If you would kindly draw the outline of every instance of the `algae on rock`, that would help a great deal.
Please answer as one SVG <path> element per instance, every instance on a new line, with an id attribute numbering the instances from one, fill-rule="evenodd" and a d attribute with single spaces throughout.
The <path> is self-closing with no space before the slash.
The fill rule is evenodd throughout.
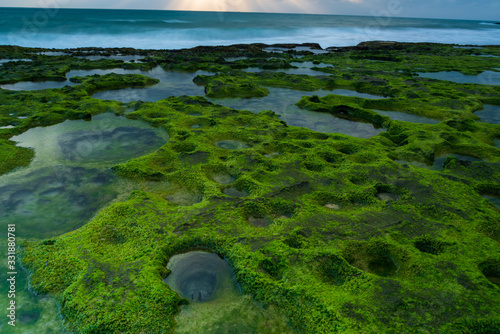
<path id="1" fill-rule="evenodd" d="M 270 60 L 263 44 L 170 51 L 153 50 L 142 66 L 158 65 L 179 70 L 216 69 L 220 74 L 196 77 L 211 95 L 238 97 L 265 96 L 268 86 L 302 90 L 347 89 L 388 97 L 380 100 L 335 95 L 305 97 L 298 101 L 299 107 L 372 123 L 388 130 L 368 139 L 364 139 L 289 126 L 270 110 L 256 114 L 211 103 L 203 97 L 171 97 L 155 102 L 134 101 L 127 104 L 90 98 L 89 91 L 155 83 L 143 77 L 114 75 L 78 78 L 83 84 L 59 89 L 31 92 L 10 92 L 0 89 L 0 125 L 13 124 L 14 128 L 0 130 L 6 164 L 2 172 L 27 163 L 30 151 L 19 151 L 8 139 L 31 128 L 110 111 L 166 129 L 171 139 L 156 152 L 111 167 L 119 177 L 133 179 L 138 185 L 128 199 L 101 210 L 88 224 L 75 231 L 46 240 L 23 243 L 22 263 L 32 272 L 31 286 L 37 293 L 48 293 L 59 301 L 69 329 L 75 333 L 174 332 L 180 307 L 185 301 L 162 281 L 169 275 L 166 265 L 173 255 L 203 248 L 227 258 L 243 292 L 265 306 L 273 307 L 286 316 L 294 329 L 302 333 L 492 332 L 500 327 L 500 290 L 498 284 L 500 253 L 500 211 L 481 195 L 500 196 L 500 150 L 493 145 L 500 136 L 500 125 L 479 122 L 473 113 L 486 104 L 500 105 L 500 88 L 492 85 L 448 83 L 416 77 L 414 71 L 443 71 L 459 67 L 464 74 L 476 74 L 499 66 L 497 58 L 477 57 L 468 49 L 457 49 L 449 45 L 373 42 L 320 54 L 306 54 L 300 61 L 317 61 L 333 66 L 319 69 L 321 76 L 292 75 L 279 72 L 292 57 L 292 53 L 281 53 L 279 62 Z M 391 110 L 439 120 L 438 124 L 419 124 L 395 120 L 378 114 L 376 110 Z M 242 68 L 253 62 L 271 70 L 254 73 L 242 72 L 223 59 L 245 55 L 250 61 L 237 60 Z M 46 77 L 57 76 L 78 63 L 70 55 L 56 58 L 63 66 L 53 73 L 43 66 L 39 68 Z M 457 156 L 445 160 L 441 171 L 418 167 L 418 163 L 432 164 L 436 158 L 452 154 L 478 158 L 473 162 Z M 26 50 L 1 47 L 1 51 L 17 57 L 26 57 Z M 492 46 L 480 51 L 500 56 L 500 48 Z M 13 64 L 18 74 L 28 69 L 25 64 Z M 27 80 L 26 74 L 9 77 L 11 81 Z M 29 117 L 19 120 L 13 113 Z"/>

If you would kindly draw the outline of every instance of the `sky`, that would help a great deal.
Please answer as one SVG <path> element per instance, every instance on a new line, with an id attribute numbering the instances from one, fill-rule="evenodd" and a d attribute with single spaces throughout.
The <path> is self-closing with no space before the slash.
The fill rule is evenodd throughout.
<path id="1" fill-rule="evenodd" d="M 348 15 L 410 17 L 500 21 L 500 0 L 482 0 L 478 1 L 464 0 L 251 0 L 105 0 L 0 0 L 0 7 L 47 7 L 70 8 L 97 8 L 120 9 L 146 9 L 179 10 L 220 11 L 265 12 Z"/>

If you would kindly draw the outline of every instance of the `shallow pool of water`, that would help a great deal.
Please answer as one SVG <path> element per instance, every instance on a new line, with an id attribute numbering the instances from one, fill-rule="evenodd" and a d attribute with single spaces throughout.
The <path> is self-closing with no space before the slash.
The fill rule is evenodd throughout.
<path id="1" fill-rule="evenodd" d="M 4 315 L 5 319 L 0 322 L 0 333 L 5 334 L 26 334 L 30 333 L 43 334 L 70 334 L 64 327 L 58 308 L 54 299 L 46 295 L 35 295 L 29 292 L 28 278 L 28 273 L 23 269 L 19 263 L 15 263 L 17 272 L 16 279 L 16 291 L 15 296 L 16 308 L 16 326 L 14 327 L 8 324 L 7 311 L 11 299 L 7 297 L 9 290 L 9 285 L 7 279 L 11 277 L 7 273 L 6 266 L 2 266 L 0 273 L 0 294 L 5 297 L 0 299 L 0 309 L 5 310 Z M 0 248 L 6 251 L 7 247 L 6 240 L 0 240 Z"/>
<path id="2" fill-rule="evenodd" d="M 190 96 L 204 95 L 204 86 L 196 85 L 192 80 L 198 75 L 207 75 L 214 74 L 206 71 L 189 72 L 167 71 L 158 66 L 150 71 L 139 72 L 140 74 L 160 80 L 160 83 L 146 88 L 128 88 L 122 89 L 101 91 L 93 95 L 94 98 L 113 100 L 117 100 L 122 102 L 139 101 L 137 100 L 153 102 L 173 96 L 191 95 Z"/>
<path id="3" fill-rule="evenodd" d="M 388 97 L 381 96 L 372 94 L 358 92 L 353 90 L 341 89 L 336 89 L 330 92 L 333 94 L 340 95 L 344 96 L 357 97 L 368 99 L 387 99 Z"/>
<path id="4" fill-rule="evenodd" d="M 381 115 L 386 116 L 392 119 L 393 120 L 403 121 L 415 123 L 430 124 L 436 124 L 440 122 L 439 120 L 436 120 L 424 117 L 406 113 L 403 112 L 391 111 L 374 110 L 374 111 Z"/>
<path id="5" fill-rule="evenodd" d="M 132 120 L 109 113 L 94 116 L 91 121 L 79 120 L 68 120 L 62 123 L 47 127 L 41 127 L 33 128 L 20 135 L 12 137 L 18 146 L 35 148 L 35 157 L 30 165 L 30 169 L 56 165 L 78 163 L 73 166 L 91 165 L 100 166 L 108 166 L 153 152 L 168 141 L 168 134 L 163 130 L 152 127 L 146 123 L 136 120 Z"/>
<path id="6" fill-rule="evenodd" d="M 216 143 L 216 146 L 228 150 L 237 150 L 249 148 L 251 147 L 247 144 L 243 142 L 235 140 L 223 140 L 225 141 L 220 141 Z"/>
<path id="7" fill-rule="evenodd" d="M 454 157 L 458 159 L 458 160 L 471 161 L 471 162 L 476 161 L 480 161 L 482 160 L 474 157 L 473 157 L 455 154 L 446 154 L 441 156 L 435 157 L 435 158 L 432 165 L 427 165 L 429 164 L 413 161 L 412 162 L 401 160 L 395 160 L 395 162 L 397 162 L 401 164 L 407 164 L 422 168 L 425 168 L 433 170 L 441 170 L 445 167 L 443 165 L 447 158 L 450 157 Z"/>
<path id="8" fill-rule="evenodd" d="M 318 49 L 314 49 L 310 47 L 304 46 L 297 46 L 292 48 L 278 47 L 270 47 L 264 48 L 261 50 L 268 52 L 274 52 L 281 53 L 293 50 L 294 51 L 299 51 L 297 52 L 304 51 L 309 51 L 315 54 L 320 54 L 329 53 L 329 51 L 328 50 Z"/>
<path id="9" fill-rule="evenodd" d="M 231 62 L 235 62 L 235 61 L 248 59 L 248 57 L 242 56 L 240 57 L 229 57 L 223 58 L 226 60 L 224 61 Z"/>
<path id="10" fill-rule="evenodd" d="M 497 209 L 500 209 L 500 197 L 487 195 L 482 195 L 482 197 L 486 199 L 492 203 Z"/>
<path id="11" fill-rule="evenodd" d="M 249 192 L 245 190 L 240 190 L 236 188 L 231 187 L 223 190 L 223 193 L 228 196 L 235 197 L 247 197 L 249 194 Z"/>
<path id="12" fill-rule="evenodd" d="M 217 174 L 212 176 L 212 179 L 216 182 L 220 184 L 225 185 L 229 184 L 235 181 L 236 181 L 237 178 L 235 176 L 227 174 Z"/>
<path id="13" fill-rule="evenodd" d="M 208 75 L 213 73 L 203 71 L 199 71 L 194 73 L 189 72 L 167 71 L 158 66 L 150 71 L 132 70 L 119 68 L 111 69 L 75 70 L 69 71 L 66 75 L 67 80 L 63 81 L 45 81 L 37 82 L 27 81 L 11 84 L 1 85 L 0 88 L 12 90 L 28 90 L 57 89 L 66 86 L 74 86 L 78 84 L 68 80 L 76 76 L 88 76 L 96 74 L 103 75 L 111 73 L 122 74 L 139 74 L 158 79 L 161 83 L 145 88 L 130 88 L 100 91 L 94 94 L 93 97 L 101 99 L 116 100 L 123 102 L 138 101 L 138 100 L 154 102 L 171 96 L 192 95 L 204 95 L 204 86 L 198 86 L 192 80 L 198 75 Z"/>
<path id="14" fill-rule="evenodd" d="M 443 72 L 426 72 L 424 73 L 420 72 L 418 73 L 420 77 L 440 80 L 451 81 L 457 83 L 470 83 L 477 84 L 496 85 L 500 85 L 500 72 L 489 71 L 485 71 L 478 75 L 465 75 L 459 72 L 455 71 Z"/>
<path id="15" fill-rule="evenodd" d="M 210 98 L 209 101 L 232 108 L 242 110 L 247 110 L 256 113 L 266 110 L 271 110 L 280 115 L 280 118 L 286 122 L 290 126 L 295 126 L 308 128 L 315 131 L 327 133 L 340 133 L 349 135 L 360 138 L 368 138 L 377 135 L 385 129 L 378 129 L 369 123 L 356 122 L 336 117 L 328 113 L 310 111 L 300 108 L 295 105 L 303 96 L 308 96 L 317 95 L 321 97 L 332 93 L 332 91 L 323 90 L 319 90 L 311 92 L 280 88 L 269 88 L 269 95 L 261 98 L 239 99 L 241 98 L 224 98 L 220 99 Z"/>
<path id="16" fill-rule="evenodd" d="M 477 161 L 481 161 L 481 159 L 473 157 L 455 154 L 448 154 L 446 155 L 440 156 L 435 158 L 432 166 L 431 169 L 438 170 L 439 170 L 443 169 L 443 165 L 447 158 L 450 157 L 454 157 L 458 159 L 458 160 L 471 161 L 469 162 Z"/>
<path id="17" fill-rule="evenodd" d="M 113 55 L 109 56 L 95 55 L 89 55 L 87 56 L 75 56 L 78 58 L 82 58 L 94 61 L 102 59 L 104 59 L 121 60 L 127 63 L 129 63 L 133 60 L 135 62 L 141 62 L 140 60 L 148 56 L 140 55 Z"/>
<path id="18" fill-rule="evenodd" d="M 107 169 L 88 169 L 79 167 L 53 166 L 39 169 L 33 172 L 15 177 L 11 176 L 6 180 L 4 175 L 0 180 L 0 206 L 2 210 L 0 214 L 1 225 L 5 228 L 8 223 L 16 223 L 17 237 L 28 239 L 39 239 L 53 237 L 77 229 L 93 217 L 98 210 L 118 196 L 118 179 Z"/>
<path id="19" fill-rule="evenodd" d="M 99 209 L 131 189 L 128 181 L 118 179 L 109 169 L 112 165 L 152 152 L 168 142 L 168 135 L 165 131 L 153 128 L 147 124 L 136 120 L 129 120 L 123 117 L 117 117 L 112 114 L 103 114 L 94 117 L 92 121 L 70 120 L 53 126 L 33 128 L 22 134 L 12 138 L 19 146 L 35 148 L 35 156 L 28 167 L 0 176 L 0 223 L 4 227 L 11 222 L 16 222 L 20 238 L 33 238 L 37 239 L 55 236 L 76 229 L 92 218 Z"/>
<path id="20" fill-rule="evenodd" d="M 176 255 L 171 258 L 167 266 L 172 272 L 164 281 L 173 290 L 183 297 L 189 300 L 189 304 L 182 307 L 180 314 L 176 317 L 177 323 L 175 333 L 205 333 L 209 334 L 230 333 L 295 333 L 288 325 L 284 317 L 279 315 L 271 306 L 264 310 L 248 296 L 242 295 L 237 286 L 230 266 L 222 259 L 215 254 L 201 251 L 193 251 Z"/>
<path id="21" fill-rule="evenodd" d="M 5 89 L 17 91 L 20 90 L 31 90 L 54 89 L 58 89 L 67 86 L 77 85 L 67 80 L 65 81 L 43 81 L 39 82 L 27 81 L 19 82 L 12 84 L 8 84 L 0 85 L 0 88 Z"/>
<path id="22" fill-rule="evenodd" d="M 314 67 L 320 68 L 324 68 L 331 67 L 331 65 L 325 64 L 313 64 L 313 62 L 290 62 L 291 66 L 299 67 L 297 68 L 278 69 L 270 70 L 266 70 L 256 67 L 251 67 L 241 70 L 243 71 L 252 73 L 265 71 L 280 72 L 297 75 L 308 75 L 312 76 L 325 75 L 320 71 L 312 69 Z"/>
<path id="23" fill-rule="evenodd" d="M 122 74 L 145 74 L 145 72 L 138 70 L 130 70 L 119 68 L 113 69 L 104 69 L 82 70 L 72 70 L 66 73 L 66 81 L 43 81 L 37 82 L 29 81 L 25 81 L 12 84 L 8 84 L 0 86 L 2 88 L 12 90 L 31 90 L 54 89 L 58 89 L 67 86 L 74 86 L 79 84 L 72 82 L 69 79 L 73 77 L 80 76 L 88 76 L 96 74 L 103 75 L 111 73 Z"/>
<path id="24" fill-rule="evenodd" d="M 50 56 L 57 56 L 70 55 L 69 53 L 57 51 L 46 51 L 44 52 L 34 52 L 33 54 L 43 55 Z"/>
<path id="25" fill-rule="evenodd" d="M 481 122 L 485 122 L 495 124 L 500 124 L 500 106 L 492 105 L 484 105 L 482 110 L 475 112 L 475 115 L 479 117 Z"/>
<path id="26" fill-rule="evenodd" d="M 329 51 L 328 50 L 320 49 L 315 49 L 308 47 L 302 46 L 298 46 L 294 48 L 293 49 L 293 50 L 298 51 L 309 51 L 315 54 L 322 54 L 329 53 Z"/>
<path id="27" fill-rule="evenodd" d="M 79 228 L 92 218 L 100 209 L 115 201 L 125 200 L 138 186 L 130 181 L 118 179 L 109 169 L 115 162 L 125 161 L 130 158 L 145 154 L 139 150 L 151 151 L 168 141 L 168 136 L 164 131 L 153 128 L 145 123 L 108 114 L 95 116 L 92 121 L 74 120 L 47 127 L 35 128 L 13 138 L 21 146 L 35 148 L 35 157 L 29 166 L 0 176 L 0 225 L 5 231 L 7 224 L 15 223 L 16 227 L 15 236 L 20 239 L 37 240 L 53 237 Z M 8 326 L 6 321 L 0 322 L 0 333 L 66 333 L 56 305 L 53 299 L 47 296 L 35 296 L 28 291 L 27 274 L 18 266 L 16 282 L 17 327 Z M 6 296 L 8 287 L 5 275 L 5 270 L 0 275 L 0 293 Z M 7 298 L 2 298 L 0 304 L 3 309 L 7 309 Z M 149 190 L 147 185 L 139 185 L 140 189 Z M 5 245 L 0 241 L 1 248 L 6 249 Z M 137 141 L 135 136 L 140 136 L 141 140 Z M 134 137 L 134 141 L 130 142 L 130 136 Z M 141 144 L 144 139 L 149 144 Z"/>
<path id="28" fill-rule="evenodd" d="M 0 64 L 6 63 L 10 62 L 21 61 L 31 62 L 33 60 L 29 59 L 0 59 Z"/>

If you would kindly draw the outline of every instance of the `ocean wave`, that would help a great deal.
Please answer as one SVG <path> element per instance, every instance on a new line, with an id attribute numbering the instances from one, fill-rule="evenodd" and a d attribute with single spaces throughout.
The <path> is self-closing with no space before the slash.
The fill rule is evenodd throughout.
<path id="1" fill-rule="evenodd" d="M 481 22 L 478 24 L 483 25 L 496 26 L 500 27 L 500 25 L 494 23 L 488 22 Z"/>
<path id="2" fill-rule="evenodd" d="M 220 28 L 168 28 L 156 27 L 137 30 L 124 29 L 121 33 L 101 31 L 97 33 L 93 30 L 82 30 L 62 33 L 22 32 L 0 33 L 0 45 L 16 45 L 30 47 L 59 48 L 94 47 L 130 47 L 146 49 L 170 49 L 189 48 L 201 45 L 213 46 L 246 43 L 318 43 L 324 48 L 332 46 L 352 46 L 364 41 L 385 40 L 404 42 L 419 42 L 452 43 L 462 45 L 487 45 L 500 44 L 500 36 L 495 33 L 496 29 L 484 29 L 480 30 L 460 29 L 397 28 L 363 27 L 279 29 L 260 28 L 252 27 L 228 29 Z"/>
<path id="3" fill-rule="evenodd" d="M 163 22 L 168 23 L 194 23 L 190 21 L 188 21 L 175 19 L 172 19 L 168 20 L 162 20 Z"/>
<path id="4" fill-rule="evenodd" d="M 131 23 L 142 22 L 147 22 L 151 20 L 139 19 L 107 19 L 103 21 L 110 22 L 127 22 Z"/>

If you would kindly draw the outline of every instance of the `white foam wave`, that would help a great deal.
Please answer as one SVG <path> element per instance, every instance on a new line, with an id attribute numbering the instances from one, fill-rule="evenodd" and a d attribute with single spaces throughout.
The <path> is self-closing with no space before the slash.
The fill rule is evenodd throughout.
<path id="1" fill-rule="evenodd" d="M 192 23 L 191 21 L 179 20 L 175 19 L 172 19 L 168 20 L 162 20 L 163 22 L 168 23 Z"/>
<path id="2" fill-rule="evenodd" d="M 260 29 L 256 28 L 240 29 L 201 28 L 187 29 L 157 29 L 133 33 L 113 34 L 97 34 L 85 33 L 67 34 L 23 33 L 0 34 L 0 45 L 16 45 L 30 47 L 59 48 L 92 47 L 131 47 L 147 49 L 169 49 L 188 48 L 203 45 L 227 45 L 243 43 L 318 43 L 324 48 L 332 46 L 352 46 L 364 41 L 379 40 L 387 40 L 403 42 L 421 42 L 452 43 L 464 45 L 485 45 L 500 44 L 500 36 L 495 29 L 471 30 L 465 29 L 385 28 L 368 27 L 362 28 L 318 28 L 285 30 L 275 29 Z"/>

